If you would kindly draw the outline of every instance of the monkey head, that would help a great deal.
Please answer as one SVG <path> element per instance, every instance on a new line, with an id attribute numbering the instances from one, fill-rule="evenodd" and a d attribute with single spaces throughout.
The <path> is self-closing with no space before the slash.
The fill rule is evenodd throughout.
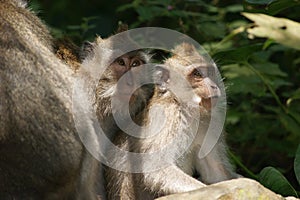
<path id="1" fill-rule="evenodd" d="M 98 36 L 94 43 L 87 42 L 84 44 L 82 52 L 83 66 L 87 68 L 91 74 L 95 74 L 96 78 L 98 81 L 96 88 L 96 103 L 98 116 L 101 118 L 111 114 L 112 112 L 116 112 L 120 113 L 125 112 L 124 105 L 129 103 L 130 113 L 136 113 L 139 109 L 140 111 L 153 93 L 151 87 L 138 87 L 141 76 L 146 77 L 148 72 L 148 71 L 142 69 L 144 64 L 148 63 L 150 59 L 150 56 L 142 50 L 135 50 L 127 52 L 125 46 L 129 47 L 129 49 L 135 49 L 139 48 L 124 36 L 122 37 L 110 37 L 106 39 L 99 38 Z M 117 108 L 113 109 L 111 103 L 113 97 L 117 102 Z"/>
<path id="2" fill-rule="evenodd" d="M 217 70 L 214 62 L 210 61 L 203 56 L 201 56 L 193 45 L 187 43 L 183 43 L 175 47 L 173 51 L 174 55 L 166 60 L 162 66 L 158 68 L 158 72 L 156 72 L 155 79 L 159 79 L 159 86 L 160 90 L 166 90 L 167 87 L 171 87 L 173 84 L 173 90 L 177 91 L 178 94 L 183 94 L 192 91 L 193 95 L 188 95 L 187 100 L 189 102 L 191 102 L 199 106 L 201 111 L 209 112 L 217 103 L 218 99 L 221 95 L 221 91 L 216 83 L 217 77 Z"/>

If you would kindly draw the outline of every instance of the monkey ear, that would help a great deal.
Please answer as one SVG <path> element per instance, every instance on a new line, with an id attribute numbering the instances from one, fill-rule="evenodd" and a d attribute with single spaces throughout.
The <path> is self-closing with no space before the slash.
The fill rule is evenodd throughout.
<path id="1" fill-rule="evenodd" d="M 100 37 L 102 36 L 96 35 L 95 43 L 98 45 L 99 44 L 103 42 L 104 40 Z M 94 43 L 91 44 L 94 45 Z"/>
<path id="2" fill-rule="evenodd" d="M 173 49 L 173 53 L 178 55 L 181 56 L 185 57 L 188 56 L 197 56 L 198 54 L 196 49 L 195 46 L 189 43 L 184 42 L 178 45 Z"/>
<path id="3" fill-rule="evenodd" d="M 16 3 L 16 5 L 22 8 L 26 8 L 28 4 L 28 1 L 26 0 L 15 0 L 11 2 Z"/>
<path id="4" fill-rule="evenodd" d="M 128 25 L 121 22 L 120 22 L 118 26 L 117 32 L 115 33 L 120 33 L 126 31 L 128 31 Z"/>
<path id="5" fill-rule="evenodd" d="M 85 41 L 82 46 L 81 49 L 80 53 L 79 57 L 80 55 L 80 60 L 83 61 L 88 55 L 90 56 L 94 54 L 93 49 L 94 51 L 94 43 L 87 41 Z"/>
<path id="6" fill-rule="evenodd" d="M 160 90 L 164 92 L 165 90 L 166 92 L 167 88 L 170 78 L 170 73 L 168 69 L 163 66 L 159 65 L 155 67 L 154 78 L 153 76 L 154 81 Z"/>

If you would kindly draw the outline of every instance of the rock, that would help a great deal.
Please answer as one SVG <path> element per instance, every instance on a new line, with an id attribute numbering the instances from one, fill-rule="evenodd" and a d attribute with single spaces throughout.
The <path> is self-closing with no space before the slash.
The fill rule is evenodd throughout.
<path id="1" fill-rule="evenodd" d="M 157 200 L 181 200 L 185 199 L 192 200 L 200 200 L 198 199 L 213 200 L 217 199 L 220 200 L 246 200 L 250 199 L 275 200 L 295 200 L 298 198 L 290 197 L 285 198 L 277 194 L 266 188 L 256 181 L 251 179 L 243 178 L 238 178 L 240 179 L 235 179 L 227 181 L 221 182 L 196 190 L 184 193 L 170 195 L 158 198 Z"/>

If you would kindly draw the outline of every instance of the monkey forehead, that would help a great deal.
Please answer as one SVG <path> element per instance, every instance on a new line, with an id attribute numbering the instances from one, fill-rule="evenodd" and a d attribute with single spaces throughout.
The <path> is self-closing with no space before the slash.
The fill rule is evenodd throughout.
<path id="1" fill-rule="evenodd" d="M 130 52 L 131 51 L 137 50 L 142 48 L 138 43 L 129 37 L 128 33 L 124 32 L 123 32 L 111 36 L 107 38 L 103 39 L 99 36 L 98 35 L 95 41 L 96 46 L 100 47 L 101 48 L 105 48 L 120 51 L 126 53 Z"/>
<path id="2" fill-rule="evenodd" d="M 148 60 L 147 56 L 148 57 L 146 53 L 141 50 L 133 50 L 135 51 L 131 51 L 121 56 L 121 57 L 125 57 L 131 59 L 135 57 L 137 57 L 142 60 L 144 61 Z"/>
<path id="3" fill-rule="evenodd" d="M 102 62 L 104 60 L 106 61 L 104 66 L 108 66 L 114 62 L 116 60 L 120 58 L 124 58 L 131 59 L 136 57 L 140 59 L 141 61 L 145 63 L 149 62 L 150 58 L 147 54 L 141 50 L 137 50 L 129 51 L 125 49 L 115 48 L 112 46 L 111 41 L 105 41 L 95 46 L 93 52 L 94 50 L 94 55 L 92 59 L 96 59 L 96 63 Z"/>
<path id="4" fill-rule="evenodd" d="M 180 44 L 175 47 L 172 51 L 175 55 L 176 54 L 187 55 L 197 55 L 197 50 L 194 45 L 191 44 L 186 42 L 184 42 Z"/>
<path id="5" fill-rule="evenodd" d="M 176 55 L 170 58 L 165 61 L 165 64 L 171 66 L 178 66 L 182 68 L 191 68 L 191 66 L 196 67 L 196 66 L 200 66 L 207 67 L 207 66 L 213 64 L 203 57 L 199 55 L 195 57 L 192 57 L 188 56 L 184 57 L 177 55 Z"/>
<path id="6" fill-rule="evenodd" d="M 94 50 L 95 49 L 108 49 L 113 50 L 113 41 L 108 38 L 107 39 L 103 39 L 99 37 L 98 37 L 95 42 Z"/>

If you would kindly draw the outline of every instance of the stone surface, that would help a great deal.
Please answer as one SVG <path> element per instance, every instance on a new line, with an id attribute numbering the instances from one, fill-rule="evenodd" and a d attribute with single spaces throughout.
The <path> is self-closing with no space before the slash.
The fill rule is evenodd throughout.
<path id="1" fill-rule="evenodd" d="M 285 198 L 277 194 L 266 188 L 256 181 L 251 179 L 243 178 L 235 179 L 214 184 L 200 189 L 185 193 L 175 194 L 159 198 L 156 200 L 181 200 L 185 199 L 190 200 L 198 200 L 202 199 L 209 200 L 216 200 L 214 199 L 223 200 L 246 200 L 250 199 L 257 200 L 255 199 L 266 200 L 295 200 L 298 198 L 290 197 Z"/>

